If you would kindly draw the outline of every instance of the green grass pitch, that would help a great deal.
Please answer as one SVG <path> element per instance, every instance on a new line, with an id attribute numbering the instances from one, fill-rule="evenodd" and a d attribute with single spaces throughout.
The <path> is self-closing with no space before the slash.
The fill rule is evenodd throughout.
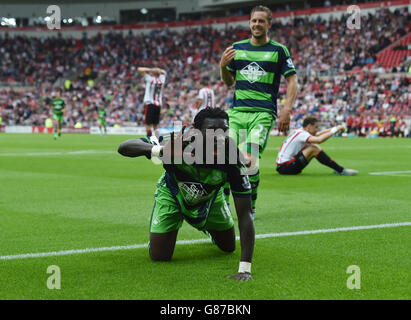
<path id="1" fill-rule="evenodd" d="M 7 299 L 230 299 L 411 299 L 411 226 L 405 226 L 262 238 L 256 239 L 253 263 L 253 281 L 241 283 L 225 277 L 237 271 L 240 254 L 239 241 L 235 253 L 225 254 L 209 242 L 177 245 L 171 262 L 155 263 L 149 259 L 147 247 L 43 257 L 5 259 L 6 256 L 80 249 L 147 244 L 149 225 L 156 183 L 163 169 L 144 158 L 138 159 L 125 158 L 116 153 L 118 144 L 131 137 L 65 134 L 55 142 L 50 135 L 0 134 L 0 300 Z M 275 157 L 284 138 L 272 136 L 260 164 L 261 180 L 255 225 L 256 235 L 411 222 L 411 139 L 353 139 L 333 138 L 323 144 L 324 150 L 341 165 L 359 170 L 360 175 L 352 177 L 340 177 L 314 160 L 300 176 L 280 177 L 274 170 Z M 57 265 L 61 272 L 61 290 L 47 289 L 47 267 Z M 347 268 L 353 264 L 360 268 L 360 289 L 347 289 Z M 185 223 L 179 233 L 178 240 L 206 239 L 204 235 Z"/>

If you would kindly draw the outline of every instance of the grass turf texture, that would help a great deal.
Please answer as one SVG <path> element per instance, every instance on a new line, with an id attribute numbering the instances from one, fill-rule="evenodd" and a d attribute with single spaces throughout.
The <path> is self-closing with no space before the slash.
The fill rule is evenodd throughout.
<path id="1" fill-rule="evenodd" d="M 239 241 L 235 253 L 225 255 L 210 243 L 177 245 L 172 262 L 152 263 L 146 248 L 28 259 L 0 260 L 0 299 L 275 299 L 411 299 L 410 226 L 262 239 L 256 239 L 253 266 L 254 282 L 240 283 L 224 277 L 237 271 L 240 254 Z M 64 250 L 105 247 L 147 243 L 155 186 L 163 168 L 143 159 L 124 158 L 116 153 L 117 146 L 130 136 L 64 135 L 55 142 L 50 135 L 0 134 L 0 256 Z M 368 175 L 372 172 L 411 170 L 411 139 L 350 139 L 334 138 L 323 144 L 324 150 L 341 165 L 359 170 L 360 174 L 354 177 L 340 177 L 314 160 L 300 176 L 280 176 L 274 170 L 274 163 L 282 138 L 272 136 L 260 164 L 261 180 L 255 225 L 256 234 L 274 233 L 403 222 L 411 222 L 410 204 L 411 176 Z M 50 290 L 46 288 L 47 268 L 52 264 L 61 268 L 61 290 Z M 361 290 L 349 290 L 346 285 L 349 275 L 345 272 L 350 264 L 361 267 Z M 178 240 L 201 239 L 204 235 L 185 223 L 179 233 Z"/>

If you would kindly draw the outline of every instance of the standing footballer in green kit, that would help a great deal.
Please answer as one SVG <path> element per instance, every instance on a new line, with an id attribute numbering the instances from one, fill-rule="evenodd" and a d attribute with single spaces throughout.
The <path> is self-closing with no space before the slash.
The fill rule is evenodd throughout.
<path id="1" fill-rule="evenodd" d="M 64 109 L 66 105 L 66 101 L 61 98 L 61 93 L 59 89 L 56 93 L 55 97 L 53 98 L 51 102 L 53 109 L 53 111 L 54 139 L 61 136 L 61 132 L 63 121 L 64 113 Z"/>
<path id="2" fill-rule="evenodd" d="M 97 111 L 98 119 L 98 124 L 99 130 L 101 135 L 107 135 L 107 128 L 106 119 L 107 113 L 104 104 L 102 104 L 98 107 Z"/>
<path id="3" fill-rule="evenodd" d="M 185 126 L 175 139 L 173 132 L 169 141 L 163 147 L 152 139 L 145 138 L 128 140 L 119 145 L 118 152 L 124 156 L 133 157 L 146 156 L 147 158 L 160 157 L 165 171 L 158 182 L 150 225 L 150 234 L 149 253 L 152 261 L 166 261 L 171 260 L 174 250 L 178 232 L 184 220 L 197 229 L 211 236 L 214 243 L 224 252 L 234 252 L 236 245 L 234 223 L 230 210 L 225 201 L 222 188 L 227 181 L 230 185 L 236 210 L 240 235 L 241 257 L 238 272 L 228 277 L 241 281 L 251 280 L 251 262 L 253 253 L 255 236 L 253 223 L 251 217 L 251 188 L 246 171 L 245 165 L 235 143 L 225 135 L 218 134 L 214 137 L 223 145 L 224 149 L 234 150 L 235 158 L 232 153 L 221 152 L 213 138 L 210 141 L 210 131 L 215 132 L 220 131 L 228 132 L 228 116 L 226 112 L 218 108 L 208 108 L 200 111 L 195 118 L 192 130 L 197 131 L 197 136 L 201 136 L 199 147 L 194 153 L 200 152 L 194 163 L 189 163 L 182 155 L 191 142 L 184 146 L 184 141 L 187 141 L 188 133 L 184 133 Z M 222 153 L 223 162 L 214 161 Z M 212 161 L 203 160 L 211 154 Z M 213 149 L 207 149 L 209 145 Z"/>
<path id="4" fill-rule="evenodd" d="M 281 111 L 278 118 L 278 130 L 285 132 L 289 129 L 290 115 L 297 93 L 298 87 L 296 71 L 288 50 L 285 46 L 272 40 L 268 36 L 268 32 L 272 25 L 272 14 L 269 8 L 262 6 L 252 8 L 249 24 L 252 37 L 235 43 L 224 51 L 220 63 L 220 71 L 222 79 L 227 86 L 232 86 L 235 82 L 235 89 L 233 103 L 228 111 L 230 122 L 230 134 L 239 145 L 243 143 L 243 151 L 248 163 L 250 170 L 249 176 L 252 187 L 253 220 L 255 217 L 255 205 L 257 197 L 257 190 L 260 180 L 258 166 L 258 160 L 262 155 L 267 143 L 270 132 L 274 126 L 274 122 L 277 117 L 277 97 L 282 75 L 286 78 L 287 88 L 284 106 Z M 228 202 L 229 189 L 226 185 L 224 192 Z"/>

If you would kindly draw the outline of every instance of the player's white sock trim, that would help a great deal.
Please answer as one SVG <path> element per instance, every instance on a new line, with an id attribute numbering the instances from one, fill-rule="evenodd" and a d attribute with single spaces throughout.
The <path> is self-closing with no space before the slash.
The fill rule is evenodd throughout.
<path id="1" fill-rule="evenodd" d="M 251 273 L 251 263 L 249 262 L 240 261 L 239 266 L 238 273 L 242 273 L 246 272 Z"/>

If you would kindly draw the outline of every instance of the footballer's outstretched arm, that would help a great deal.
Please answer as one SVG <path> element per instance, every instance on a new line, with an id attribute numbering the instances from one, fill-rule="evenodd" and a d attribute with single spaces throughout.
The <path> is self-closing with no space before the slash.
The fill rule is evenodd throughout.
<path id="1" fill-rule="evenodd" d="M 171 131 L 170 138 L 165 146 L 162 146 L 157 143 L 152 144 L 141 140 L 144 138 L 138 139 L 131 139 L 124 142 L 119 146 L 118 151 L 121 155 L 131 157 L 147 156 L 150 160 L 151 156 L 159 157 L 161 161 L 165 161 L 169 163 L 177 157 L 183 158 L 183 149 L 187 144 L 189 140 L 184 140 L 187 136 L 189 134 L 190 130 L 185 133 L 186 126 L 183 127 L 176 137 L 174 132 Z"/>
<path id="2" fill-rule="evenodd" d="M 308 142 L 311 143 L 315 143 L 319 144 L 327 140 L 335 134 L 335 133 L 339 131 L 343 131 L 345 129 L 344 126 L 340 125 L 335 127 L 334 127 L 329 130 L 323 130 L 323 133 L 319 134 L 321 135 L 313 136 L 309 137 Z"/>
<path id="3" fill-rule="evenodd" d="M 254 246 L 255 234 L 254 225 L 251 216 L 251 210 L 252 206 L 250 197 L 235 197 L 233 194 L 233 198 L 238 218 L 238 223 L 240 235 L 241 255 L 240 265 L 238 273 L 228 277 L 241 281 L 246 281 L 252 279 L 251 272 L 251 263 L 253 254 Z"/>
<path id="4" fill-rule="evenodd" d="M 120 144 L 118 151 L 121 155 L 129 157 L 136 157 L 143 156 L 150 157 L 154 146 L 152 144 L 145 142 L 140 139 L 130 139 Z"/>

